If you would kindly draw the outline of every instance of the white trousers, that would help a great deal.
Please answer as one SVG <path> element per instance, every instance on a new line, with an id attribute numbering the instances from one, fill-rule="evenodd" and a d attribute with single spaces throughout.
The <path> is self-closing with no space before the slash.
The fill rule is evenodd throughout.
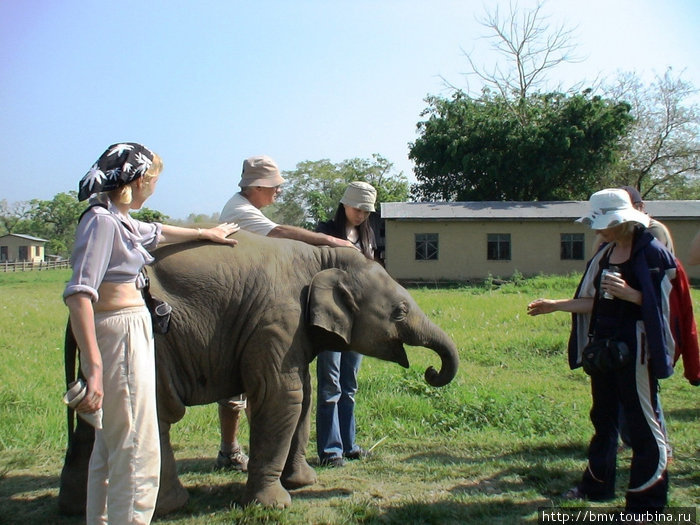
<path id="1" fill-rule="evenodd" d="M 156 403 L 154 347 L 150 314 L 145 306 L 122 309 L 118 311 L 95 314 L 97 340 L 103 360 L 103 429 L 95 431 L 95 441 L 89 464 L 86 517 L 87 525 L 104 524 L 116 525 L 149 524 L 152 518 L 158 493 L 160 470 L 160 449 Z"/>

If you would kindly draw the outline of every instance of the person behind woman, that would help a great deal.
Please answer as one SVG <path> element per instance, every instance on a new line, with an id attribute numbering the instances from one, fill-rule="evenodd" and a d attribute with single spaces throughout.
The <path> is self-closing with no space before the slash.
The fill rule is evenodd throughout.
<path id="1" fill-rule="evenodd" d="M 92 413 L 102 408 L 103 417 L 102 428 L 95 431 L 95 439 L 88 472 L 86 520 L 89 525 L 100 523 L 121 524 L 146 524 L 151 521 L 158 491 L 160 470 L 160 445 L 156 410 L 154 348 L 151 319 L 140 290 L 145 284 L 141 269 L 154 260 L 147 250 L 152 249 L 160 242 L 177 242 L 200 239 L 235 245 L 237 241 L 226 238 L 238 229 L 236 224 L 224 223 L 210 229 L 188 229 L 156 223 L 145 223 L 130 217 L 129 210 L 138 210 L 155 190 L 163 165 L 159 156 L 138 143 L 120 143 L 109 146 L 79 183 L 79 201 L 90 198 L 88 208 L 79 221 L 72 257 L 73 274 L 62 296 L 69 310 L 71 326 L 80 350 L 80 367 L 87 384 L 87 395 L 76 408 L 77 412 Z"/>
<path id="2" fill-rule="evenodd" d="M 345 463 L 343 457 L 353 460 L 366 457 L 369 453 L 354 442 L 356 432 L 354 411 L 357 388 L 357 375 L 363 355 L 350 351 L 339 352 L 328 350 L 320 352 L 317 358 L 317 379 L 318 383 L 316 420 L 317 450 L 321 465 L 332 467 L 341 467 Z M 376 239 L 368 220 L 370 213 L 375 210 L 376 190 L 368 183 L 357 181 L 350 183 L 344 193 L 333 220 L 320 223 L 315 231 L 352 242 L 368 259 L 374 259 Z"/>
<path id="3" fill-rule="evenodd" d="M 646 229 L 649 220 L 648 216 L 634 209 L 627 193 L 621 189 L 606 189 L 593 194 L 590 199 L 591 212 L 577 221 L 588 223 L 606 241 L 589 262 L 573 299 L 556 300 L 538 299 L 528 304 L 528 314 L 533 316 L 557 311 L 572 312 L 572 329 L 569 341 L 569 363 L 572 369 L 581 366 L 583 349 L 588 341 L 590 326 L 593 340 L 612 338 L 626 343 L 630 352 L 630 363 L 617 370 L 591 374 L 592 406 L 590 415 L 595 431 L 588 450 L 588 465 L 579 484 L 564 495 L 568 499 L 586 499 L 602 501 L 614 498 L 617 445 L 618 404 L 622 405 L 630 432 L 632 455 L 629 484 L 626 496 L 626 509 L 630 511 L 662 509 L 666 505 L 668 486 L 666 441 L 656 410 L 658 380 L 671 375 L 674 344 L 668 323 L 671 281 L 675 276 L 675 259 Z M 619 276 L 601 277 L 602 271 L 614 266 Z"/>

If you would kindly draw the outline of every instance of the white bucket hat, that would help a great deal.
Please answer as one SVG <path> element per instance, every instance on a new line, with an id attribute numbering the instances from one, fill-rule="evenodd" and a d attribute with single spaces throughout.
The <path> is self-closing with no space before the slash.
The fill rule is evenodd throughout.
<path id="1" fill-rule="evenodd" d="M 648 228 L 650 217 L 644 213 L 639 211 L 634 208 L 629 195 L 627 191 L 615 188 L 602 190 L 595 193 L 589 199 L 590 207 L 590 211 L 588 215 L 580 218 L 575 221 L 589 225 L 593 230 L 600 230 L 610 228 L 626 222 L 637 222 Z"/>
<path id="2" fill-rule="evenodd" d="M 274 160 L 266 155 L 250 157 L 243 162 L 243 169 L 239 185 L 241 188 L 250 187 L 277 187 L 286 181 L 281 176 L 278 167 Z"/>
<path id="3" fill-rule="evenodd" d="M 348 185 L 340 202 L 351 207 L 360 209 L 364 211 L 372 212 L 375 211 L 376 193 L 376 189 L 368 183 L 359 181 L 354 181 Z"/>

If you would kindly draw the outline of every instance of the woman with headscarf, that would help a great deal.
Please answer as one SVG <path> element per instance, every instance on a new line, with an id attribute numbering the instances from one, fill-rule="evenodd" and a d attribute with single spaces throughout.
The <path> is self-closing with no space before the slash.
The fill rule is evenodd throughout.
<path id="1" fill-rule="evenodd" d="M 163 167 L 160 157 L 144 146 L 136 143 L 120 143 L 109 146 L 79 183 L 79 201 L 90 198 L 89 206 L 79 221 L 72 257 L 73 275 L 63 294 L 64 300 L 69 309 L 71 326 L 80 351 L 80 366 L 87 385 L 86 395 L 76 408 L 79 413 L 95 414 L 102 409 L 102 421 L 96 425 L 95 440 L 89 466 L 86 515 L 88 524 L 146 524 L 151 521 L 158 492 L 160 469 L 160 447 L 156 406 L 154 348 L 151 317 L 141 291 L 146 283 L 141 269 L 155 259 L 148 252 L 160 242 L 172 243 L 199 239 L 234 245 L 238 242 L 227 237 L 239 229 L 235 223 L 225 223 L 209 229 L 192 229 L 139 221 L 129 216 L 129 211 L 140 209 L 148 197 L 152 195 Z"/>
<path id="2" fill-rule="evenodd" d="M 622 406 L 629 427 L 632 455 L 629 484 L 626 495 L 626 509 L 631 512 L 663 509 L 667 501 L 668 484 L 666 443 L 657 408 L 658 380 L 671 376 L 674 344 L 669 325 L 669 298 L 676 267 L 673 256 L 646 229 L 650 217 L 634 208 L 626 191 L 621 189 L 606 189 L 593 194 L 590 199 L 590 213 L 577 221 L 586 223 L 600 235 L 604 242 L 589 262 L 573 299 L 554 300 L 538 299 L 528 304 L 528 315 L 537 315 L 559 311 L 572 312 L 572 328 L 569 343 L 569 364 L 572 369 L 584 365 L 591 376 L 592 406 L 590 415 L 595 431 L 588 450 L 588 465 L 579 484 L 563 496 L 568 499 L 610 500 L 614 499 L 618 427 L 618 405 Z M 620 352 L 602 357 L 617 356 L 619 361 L 606 367 L 585 366 L 584 355 L 600 356 L 591 350 L 592 346 L 607 340 L 612 341 L 612 348 Z"/>

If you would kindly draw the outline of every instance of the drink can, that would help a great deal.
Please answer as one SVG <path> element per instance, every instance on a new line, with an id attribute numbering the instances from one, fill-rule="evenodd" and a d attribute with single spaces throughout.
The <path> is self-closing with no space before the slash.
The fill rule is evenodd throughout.
<path id="1" fill-rule="evenodd" d="M 621 277 L 621 273 L 613 270 L 607 269 L 603 269 L 601 273 L 601 287 L 602 289 L 602 284 L 604 280 L 605 280 L 607 275 L 611 275 L 617 277 Z M 609 293 L 605 291 L 604 291 L 602 295 L 603 298 L 608 299 L 614 299 L 614 296 Z"/>

